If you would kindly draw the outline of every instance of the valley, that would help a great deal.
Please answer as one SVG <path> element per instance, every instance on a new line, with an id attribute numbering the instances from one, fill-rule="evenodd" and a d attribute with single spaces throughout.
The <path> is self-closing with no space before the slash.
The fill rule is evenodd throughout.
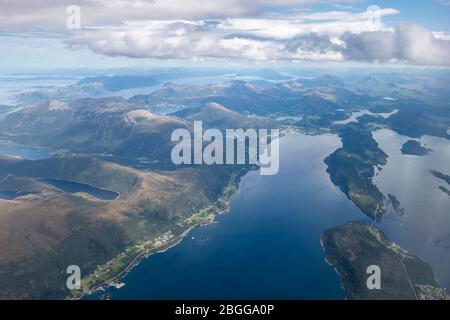
<path id="1" fill-rule="evenodd" d="M 233 128 L 278 129 L 285 135 L 294 132 L 320 137 L 329 134 L 337 135 L 341 144 L 322 159 L 314 159 L 309 163 L 322 163 L 331 183 L 368 219 L 380 224 L 391 206 L 399 217 L 407 214 L 399 200 L 393 193 L 384 193 L 374 180 L 389 161 L 389 157 L 375 140 L 374 131 L 382 129 L 389 129 L 412 138 L 420 138 L 424 133 L 447 139 L 449 134 L 443 129 L 450 124 L 443 107 L 432 103 L 430 96 L 425 103 L 406 93 L 396 94 L 394 99 L 384 99 L 388 94 L 370 95 L 351 81 L 328 75 L 306 79 L 290 77 L 272 82 L 233 80 L 218 83 L 186 84 L 174 82 L 161 83 L 148 94 L 140 94 L 128 98 L 116 96 L 99 97 L 83 90 L 83 96 L 66 94 L 75 90 L 70 86 L 53 91 L 51 96 L 42 96 L 37 100 L 24 99 L 20 109 L 0 117 L 0 180 L 0 244 L 6 248 L 0 255 L 0 298 L 29 299 L 80 298 L 121 281 L 147 257 L 166 250 L 181 242 L 195 227 L 212 224 L 219 214 L 230 209 L 232 196 L 236 194 L 242 177 L 258 167 L 247 165 L 174 165 L 170 155 L 175 143 L 171 139 L 171 133 L 176 129 L 192 130 L 194 121 L 202 121 L 206 128 L 215 128 L 222 131 Z M 78 82 L 77 86 L 102 86 L 113 93 L 139 85 L 141 77 L 129 78 L 125 77 L 101 78 L 92 77 Z M 71 292 L 65 288 L 65 266 L 75 263 L 81 267 L 83 290 Z M 336 259 L 347 259 L 340 251 L 334 253 Z M 435 177 L 445 181 L 445 175 L 432 171 Z M 141 86 L 159 82 L 148 78 Z M 428 281 L 423 285 L 437 287 L 437 282 Z M 348 290 L 347 297 L 362 297 Z M 163 111 L 169 107 L 177 112 L 167 114 Z M 414 291 L 416 295 L 428 296 L 421 291 Z M 343 285 L 356 280 L 346 278 Z M 417 122 L 411 127 L 408 121 Z M 400 294 L 410 295 L 406 290 Z"/>

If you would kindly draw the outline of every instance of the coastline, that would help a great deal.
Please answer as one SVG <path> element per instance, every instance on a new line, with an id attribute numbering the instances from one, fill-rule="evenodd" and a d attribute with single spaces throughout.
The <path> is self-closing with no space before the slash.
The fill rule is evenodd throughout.
<path id="1" fill-rule="evenodd" d="M 232 174 L 229 184 L 224 189 L 222 196 L 205 208 L 195 213 L 185 220 L 186 225 L 184 230 L 179 234 L 174 236 L 170 230 L 160 236 L 156 240 L 161 238 L 166 239 L 157 246 L 154 246 L 150 243 L 155 241 L 155 239 L 146 239 L 127 248 L 121 253 L 105 264 L 98 267 L 96 271 L 86 276 L 81 280 L 83 289 L 73 290 L 64 298 L 67 300 L 80 300 L 99 291 L 105 290 L 108 287 L 113 286 L 122 279 L 145 259 L 157 253 L 162 253 L 176 246 L 189 234 L 192 229 L 210 224 L 214 222 L 217 216 L 229 212 L 232 200 L 239 193 L 241 180 L 251 169 L 246 168 L 239 170 Z M 128 262 L 118 266 L 113 272 L 109 270 L 111 264 L 118 263 L 125 255 L 130 255 Z M 103 271 L 108 274 L 107 279 L 100 282 L 96 280 Z M 130 250 L 134 252 L 129 254 Z"/>
<path id="2" fill-rule="evenodd" d="M 394 242 L 388 239 L 382 230 L 365 223 L 357 221 L 351 221 L 324 231 L 321 237 L 320 243 L 325 253 L 325 262 L 333 268 L 340 278 L 341 285 L 346 300 L 370 300 L 387 299 L 416 300 L 448 300 L 450 297 L 444 287 L 440 287 L 435 278 L 435 272 L 429 263 L 403 249 Z M 385 285 L 380 287 L 377 292 L 359 282 L 365 282 L 367 276 L 365 270 L 371 261 L 379 261 L 379 268 L 383 270 L 390 266 L 391 273 L 386 273 L 384 281 Z M 364 247 L 374 248 L 366 254 L 357 255 L 353 252 L 361 252 Z M 384 260 L 378 258 L 383 256 Z"/>
<path id="3" fill-rule="evenodd" d="M 323 231 L 320 238 L 320 242 L 322 249 L 324 253 L 324 259 L 325 263 L 329 265 L 335 271 L 339 278 L 340 285 L 346 301 L 350 299 L 347 296 L 344 284 L 344 280 L 343 276 L 339 271 L 336 265 L 331 262 L 324 246 L 323 241 L 323 236 L 325 231 Z"/>
<path id="4" fill-rule="evenodd" d="M 105 290 L 106 288 L 119 285 L 119 288 L 126 284 L 120 282 L 125 276 L 141 263 L 143 259 L 149 257 L 154 254 L 164 252 L 176 246 L 189 234 L 192 229 L 213 223 L 215 220 L 216 216 L 229 212 L 231 203 L 234 197 L 239 193 L 241 180 L 246 174 L 260 167 L 242 168 L 234 172 L 230 177 L 229 184 L 225 187 L 221 197 L 207 207 L 196 212 L 184 221 L 184 230 L 175 236 L 171 233 L 176 227 L 162 234 L 159 238 L 170 235 L 165 241 L 157 246 L 149 244 L 156 239 L 144 239 L 126 248 L 120 253 L 105 264 L 101 265 L 95 270 L 81 279 L 82 288 L 72 290 L 66 295 L 64 299 L 73 300 L 79 300 L 96 292 Z M 315 135 L 311 132 L 302 132 L 294 127 L 286 127 L 281 129 L 280 139 L 284 136 L 290 134 L 300 134 Z M 128 256 L 127 263 L 119 263 L 124 256 Z M 118 263 L 120 264 L 114 267 L 113 271 L 109 270 L 111 266 Z M 101 281 L 99 281 L 100 275 L 104 272 Z"/>

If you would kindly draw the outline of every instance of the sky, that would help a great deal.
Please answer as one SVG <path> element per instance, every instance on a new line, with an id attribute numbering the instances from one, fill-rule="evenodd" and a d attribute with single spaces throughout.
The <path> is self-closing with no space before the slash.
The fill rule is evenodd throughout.
<path id="1" fill-rule="evenodd" d="M 178 0 L 0 0 L 0 71 L 13 70 L 71 68 L 95 68 L 188 65 L 213 63 L 222 64 L 242 63 L 246 65 L 261 64 L 317 63 L 395 65 L 450 67 L 450 0 L 400 0 L 396 1 L 380 0 L 369 1 L 361 0 L 218 0 L 210 1 Z"/>

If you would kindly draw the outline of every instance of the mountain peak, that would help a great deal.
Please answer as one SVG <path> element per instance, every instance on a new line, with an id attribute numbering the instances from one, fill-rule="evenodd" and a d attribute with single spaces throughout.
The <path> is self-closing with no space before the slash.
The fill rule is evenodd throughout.
<path id="1" fill-rule="evenodd" d="M 130 123 L 135 124 L 141 121 L 146 120 L 151 120 L 157 117 L 158 116 L 154 114 L 147 110 L 141 109 L 137 109 L 128 112 L 123 115 L 123 117 L 126 123 Z"/>
<path id="2" fill-rule="evenodd" d="M 233 114 L 237 114 L 237 113 L 233 111 L 218 103 L 214 102 L 211 102 L 206 104 L 201 108 L 204 110 L 212 110 L 225 113 Z"/>
<path id="3" fill-rule="evenodd" d="M 55 111 L 66 110 L 70 109 L 69 105 L 65 102 L 57 100 L 50 100 L 48 104 L 48 109 L 52 111 Z"/>

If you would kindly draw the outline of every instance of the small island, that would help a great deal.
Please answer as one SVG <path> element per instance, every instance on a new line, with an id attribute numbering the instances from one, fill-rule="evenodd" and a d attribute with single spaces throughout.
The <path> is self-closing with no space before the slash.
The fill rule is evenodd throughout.
<path id="1" fill-rule="evenodd" d="M 450 186 L 450 175 L 447 175 L 441 172 L 434 170 L 430 170 L 429 172 L 435 177 L 444 181 Z M 443 186 L 439 186 L 439 189 L 450 197 L 450 191 L 447 187 Z"/>
<path id="2" fill-rule="evenodd" d="M 430 173 L 437 178 L 442 180 L 446 182 L 449 186 L 450 184 L 450 175 L 447 175 L 441 172 L 434 170 L 430 170 Z"/>
<path id="3" fill-rule="evenodd" d="M 423 156 L 428 154 L 433 151 L 433 150 L 422 145 L 420 141 L 414 140 L 409 140 L 403 144 L 401 150 L 402 154 L 408 155 Z"/>
<path id="4" fill-rule="evenodd" d="M 447 188 L 443 186 L 439 186 L 439 188 L 442 192 L 446 193 L 450 198 L 450 190 Z"/>
<path id="5" fill-rule="evenodd" d="M 401 207 L 401 203 L 400 202 L 395 195 L 389 193 L 388 196 L 390 202 L 396 214 L 401 217 L 405 215 L 405 209 Z"/>
<path id="6" fill-rule="evenodd" d="M 347 299 L 379 300 L 384 299 L 427 300 L 448 300 L 450 297 L 445 289 L 439 288 L 434 276 L 434 272 L 430 265 L 418 257 L 407 252 L 391 241 L 387 237 L 383 232 L 376 228 L 359 222 L 349 222 L 343 225 L 327 230 L 322 235 L 321 242 L 326 254 L 326 261 L 335 268 L 340 276 Z M 379 266 L 381 273 L 381 288 L 370 290 L 367 286 L 367 280 L 369 276 L 366 269 L 372 265 Z"/>

